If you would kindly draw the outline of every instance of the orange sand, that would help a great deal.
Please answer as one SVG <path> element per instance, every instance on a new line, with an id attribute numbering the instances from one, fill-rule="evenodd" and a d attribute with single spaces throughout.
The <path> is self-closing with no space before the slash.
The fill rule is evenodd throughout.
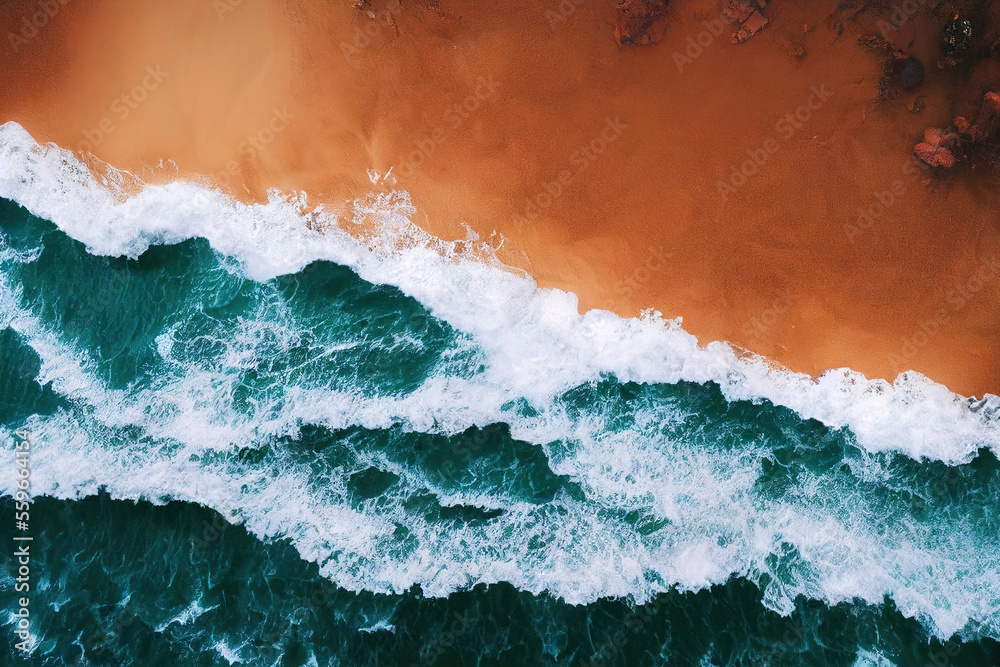
<path id="1" fill-rule="evenodd" d="M 261 200 L 268 188 L 307 191 L 312 202 L 333 205 L 395 187 L 409 191 L 418 210 L 415 221 L 442 238 L 465 238 L 464 220 L 485 239 L 495 230 L 504 235 L 503 261 L 528 270 L 540 284 L 574 291 L 583 309 L 606 308 L 630 317 L 649 306 L 676 317 L 702 341 L 727 340 L 808 374 L 845 366 L 888 380 L 910 367 L 966 395 L 1000 391 L 1000 198 L 995 175 L 972 172 L 941 179 L 915 168 L 909 152 L 927 125 L 946 125 L 956 112 L 974 117 L 983 91 L 1000 87 L 1000 60 L 986 60 L 963 77 L 935 68 L 938 19 L 923 11 L 902 27 L 896 42 L 924 59 L 929 75 L 922 89 L 876 104 L 882 61 L 856 43 L 886 12 L 872 9 L 849 21 L 831 1 L 775 0 L 772 25 L 744 45 L 729 44 L 730 24 L 718 36 L 719 3 L 713 0 L 674 0 L 667 34 L 659 46 L 621 49 L 613 40 L 614 3 L 610 0 L 480 2 L 467 0 L 413 3 L 379 0 L 358 10 L 351 1 L 99 0 L 52 2 L 60 10 L 28 40 L 20 31 L 38 2 L 7 2 L 0 10 L 0 73 L 8 91 L 0 101 L 0 121 L 16 120 L 40 140 L 83 151 L 153 182 L 206 174 L 244 200 Z M 753 156 L 752 175 L 722 196 L 717 185 Z M 393 168 L 389 181 L 373 187 L 366 172 Z M 906 111 L 918 93 L 928 98 L 921 116 Z M 859 206 L 883 213 L 859 224 Z"/>

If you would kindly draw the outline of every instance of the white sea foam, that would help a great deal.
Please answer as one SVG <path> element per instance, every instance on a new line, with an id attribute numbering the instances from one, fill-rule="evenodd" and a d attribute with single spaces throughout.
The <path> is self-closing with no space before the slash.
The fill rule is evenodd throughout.
<path id="1" fill-rule="evenodd" d="M 299 270 L 315 260 L 329 260 L 349 267 L 369 282 L 394 285 L 421 302 L 432 314 L 471 336 L 484 351 L 496 384 L 539 405 L 572 387 L 607 374 L 638 382 L 717 382 L 729 400 L 767 400 L 834 427 L 849 427 L 862 447 L 872 452 L 893 450 L 954 464 L 971 460 L 981 446 L 1000 454 L 1000 397 L 990 396 L 974 410 L 972 402 L 912 371 L 900 375 L 893 384 L 868 379 L 847 369 L 831 370 L 818 379 L 773 368 L 761 359 L 741 360 L 726 343 L 711 343 L 702 347 L 676 323 L 651 312 L 642 319 L 624 319 L 603 310 L 579 314 L 575 295 L 557 290 L 537 288 L 531 280 L 489 264 L 447 254 L 449 246 L 420 231 L 405 217 L 412 212 L 404 196 L 384 197 L 358 209 L 360 214 L 377 221 L 379 234 L 362 242 L 343 231 L 334 217 L 320 210 L 313 215 L 314 225 L 327 228 L 322 234 L 307 228 L 304 219 L 305 196 L 281 197 L 275 192 L 267 205 L 242 205 L 212 190 L 184 182 L 145 187 L 138 195 L 123 199 L 102 186 L 72 154 L 52 145 L 41 147 L 15 122 L 0 126 L 0 194 L 52 222 L 95 254 L 136 257 L 153 244 L 173 243 L 193 237 L 205 237 L 218 252 L 238 259 L 247 274 L 258 281 Z"/>
<path id="2" fill-rule="evenodd" d="M 695 590 L 739 576 L 758 581 L 767 573 L 766 604 L 788 614 L 799 594 L 833 604 L 860 599 L 877 605 L 889 594 L 901 610 L 946 637 L 972 623 L 991 636 L 1000 636 L 1000 588 L 1000 553 L 960 519 L 941 526 L 904 521 L 885 527 L 876 508 L 850 488 L 829 488 L 819 497 L 811 480 L 783 500 L 767 499 L 756 487 L 767 445 L 751 442 L 728 448 L 667 434 L 662 426 L 686 419 L 673 405 L 650 406 L 622 426 L 595 407 L 581 416 L 569 415 L 558 399 L 566 390 L 609 374 L 639 382 L 716 381 L 729 399 L 767 399 L 835 427 L 849 427 L 865 450 L 939 459 L 952 464 L 970 460 L 983 445 L 1000 452 L 997 398 L 974 411 L 968 402 L 916 374 L 904 375 L 891 386 L 842 370 L 819 379 L 772 370 L 762 361 L 741 361 L 725 343 L 699 347 L 692 336 L 653 315 L 635 321 L 596 311 L 579 316 L 572 294 L 537 288 L 531 281 L 494 266 L 458 257 L 408 223 L 405 200 L 381 200 L 364 211 L 382 221 L 378 237 L 359 242 L 319 214 L 329 231 L 320 235 L 303 225 L 301 200 L 274 199 L 265 206 L 245 206 L 189 183 L 155 186 L 120 202 L 62 149 L 38 147 L 17 124 L 0 125 L 0 196 L 15 200 L 100 254 L 137 256 L 151 245 L 204 236 L 218 252 L 239 259 L 246 274 L 260 281 L 324 258 L 350 267 L 368 281 L 396 285 L 466 336 L 455 344 L 474 346 L 486 370 L 466 378 L 441 367 L 416 390 L 403 396 L 378 396 L 291 384 L 282 392 L 281 405 L 258 405 L 250 415 L 235 408 L 230 390 L 243 360 L 252 357 L 261 320 L 249 320 L 231 334 L 221 367 L 170 363 L 170 374 L 118 391 L 100 381 L 93 360 L 19 303 L 16 288 L 0 275 L 0 326 L 11 326 L 43 360 L 39 377 L 70 401 L 74 409 L 28 420 L 33 433 L 33 488 L 38 493 L 73 499 L 105 489 L 115 497 L 189 500 L 215 509 L 263 538 L 287 538 L 332 581 L 347 589 L 399 593 L 419 584 L 427 595 L 444 595 L 481 583 L 507 582 L 529 592 L 549 591 L 575 604 L 621 595 L 641 601 L 662 590 Z M 358 461 L 316 481 L 312 468 L 283 459 L 279 467 L 254 467 L 223 456 L 237 447 L 261 447 L 305 424 L 452 433 L 496 422 L 508 422 L 514 437 L 543 447 L 553 471 L 580 485 L 584 501 L 562 491 L 546 504 L 528 503 L 500 490 L 458 491 L 379 452 L 355 451 Z M 407 507 L 407 501 L 428 489 L 443 506 L 467 505 L 504 511 L 489 522 L 434 522 Z M 348 485 L 352 474 L 373 466 L 396 474 L 401 481 L 379 499 L 357 503 Z M 644 536 L 623 515 L 646 512 L 662 525 Z M 169 330 L 158 339 L 158 353 L 171 363 L 174 344 Z M 505 405 L 525 397 L 536 411 L 525 417 Z M 277 328 L 293 325 L 272 309 L 265 324 Z M 35 256 L 6 253 L 0 261 L 32 262 Z"/>
<path id="3" fill-rule="evenodd" d="M 655 425 L 683 420 L 671 405 L 652 410 L 627 427 L 614 429 L 599 418 L 507 417 L 518 434 L 539 438 L 557 430 L 574 446 L 557 457 L 548 450 L 555 471 L 583 485 L 586 501 L 561 494 L 539 506 L 500 492 L 465 492 L 443 487 L 419 469 L 395 464 L 381 452 L 357 451 L 359 459 L 315 480 L 311 467 L 293 463 L 283 451 L 273 466 L 258 467 L 205 457 L 241 441 L 247 447 L 261 442 L 223 394 L 205 398 L 199 389 L 208 382 L 194 370 L 129 395 L 107 390 L 88 370 L 86 356 L 36 342 L 48 338 L 43 325 L 22 312 L 9 320 L 23 325 L 27 340 L 42 358 L 42 373 L 73 368 L 76 411 L 30 419 L 34 492 L 62 498 L 80 498 L 104 489 L 117 499 L 187 500 L 214 508 L 263 538 L 289 538 L 304 558 L 318 562 L 324 575 L 345 589 L 400 593 L 419 583 L 426 595 L 443 596 L 479 583 L 507 582 L 533 593 L 549 591 L 575 604 L 610 596 L 642 600 L 668 589 L 697 590 L 739 575 L 756 581 L 765 572 L 774 580 L 764 591 L 767 606 L 789 614 L 799 594 L 833 604 L 861 599 L 876 605 L 889 594 L 903 613 L 920 618 L 934 631 L 948 637 L 974 620 L 988 634 L 1000 633 L 1000 599 L 986 592 L 997 590 L 1000 555 L 960 521 L 942 520 L 942 525 L 902 525 L 879 529 L 877 511 L 842 488 L 817 497 L 807 482 L 797 500 L 770 501 L 754 488 L 767 450 L 763 444 L 727 449 L 664 436 Z M 443 506 L 462 505 L 504 510 L 501 515 L 481 525 L 434 522 L 406 507 L 408 501 L 428 488 Z M 392 398 L 355 399 L 341 403 L 332 400 L 318 416 L 345 426 L 364 421 L 391 422 L 383 416 L 406 411 Z M 350 475 L 373 466 L 399 475 L 401 483 L 377 499 L 354 507 L 349 486 Z M 193 403 L 192 395 L 212 402 L 203 409 L 217 423 L 232 420 L 230 438 L 205 438 L 205 415 L 192 417 L 169 406 Z M 664 523 L 657 531 L 641 536 L 622 514 L 644 510 Z M 271 424 L 261 431 L 282 430 L 322 399 L 302 393 L 305 406 L 289 401 L 288 425 Z M 424 408 L 442 410 L 440 394 L 431 393 Z M 406 529 L 407 539 L 396 538 L 398 526 Z"/>
<path id="4" fill-rule="evenodd" d="M 242 664 L 246 661 L 241 659 L 238 651 L 231 648 L 223 641 L 218 641 L 213 647 L 216 652 L 231 665 Z"/>
<path id="5" fill-rule="evenodd" d="M 887 658 L 878 653 L 862 650 L 857 653 L 855 662 L 852 667 L 895 667 L 895 664 Z"/>

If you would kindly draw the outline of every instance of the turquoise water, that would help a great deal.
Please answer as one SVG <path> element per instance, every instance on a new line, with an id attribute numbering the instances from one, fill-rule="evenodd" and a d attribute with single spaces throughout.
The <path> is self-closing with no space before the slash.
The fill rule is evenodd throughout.
<path id="1" fill-rule="evenodd" d="M 560 305 L 547 302 L 530 335 L 494 319 L 528 302 L 491 303 L 459 264 L 445 264 L 440 277 L 406 290 L 375 278 L 381 266 L 403 286 L 422 265 L 395 265 L 392 258 L 334 261 L 307 258 L 291 270 L 262 271 L 242 248 L 192 233 L 151 234 L 119 254 L 101 248 L 97 223 L 84 208 L 52 212 L 56 225 L 5 199 L 0 206 L 0 430 L 11 452 L 17 428 L 31 433 L 32 541 L 31 653 L 15 650 L 14 617 L 5 618 L 1 664 L 80 665 L 737 665 L 1000 665 L 1000 484 L 994 403 L 943 401 L 940 432 L 918 430 L 927 408 L 904 410 L 892 402 L 841 427 L 767 400 L 738 398 L 739 387 L 762 382 L 732 366 L 715 380 L 656 380 L 645 328 L 618 351 L 602 320 L 588 322 L 592 359 L 578 353 Z M 14 543 L 13 455 L 1 485 L 0 535 Z M 18 606 L 12 567 L 0 577 L 0 600 L 12 615 Z M 145 231 L 171 216 L 113 208 Z M 880 391 L 842 397 L 845 415 Z M 680 377 L 699 377 L 691 357 L 684 357 Z M 586 364 L 606 353 L 615 359 L 596 371 Z"/>

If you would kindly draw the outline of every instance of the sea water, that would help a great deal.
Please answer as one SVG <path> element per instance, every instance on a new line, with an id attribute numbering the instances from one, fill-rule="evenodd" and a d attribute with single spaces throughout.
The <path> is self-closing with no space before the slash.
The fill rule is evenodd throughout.
<path id="1" fill-rule="evenodd" d="M 745 665 L 1000 665 L 1000 398 L 963 398 L 913 372 L 888 385 L 841 368 L 815 380 L 736 353 L 724 342 L 700 346 L 681 326 L 651 311 L 634 320 L 596 310 L 580 315 L 573 294 L 544 289 L 491 259 L 429 237 L 408 221 L 414 210 L 402 192 L 353 203 L 353 217 L 310 207 L 305 193 L 273 193 L 268 204 L 243 205 L 201 183 L 172 182 L 125 194 L 123 173 L 97 177 L 65 150 L 36 144 L 16 123 L 0 128 L 0 429 L 8 454 L 0 469 L 0 534 L 14 565 L 15 440 L 30 441 L 32 587 L 29 653 L 18 649 L 15 568 L 0 571 L 0 596 L 5 610 L 2 664 L 54 665 Z"/>

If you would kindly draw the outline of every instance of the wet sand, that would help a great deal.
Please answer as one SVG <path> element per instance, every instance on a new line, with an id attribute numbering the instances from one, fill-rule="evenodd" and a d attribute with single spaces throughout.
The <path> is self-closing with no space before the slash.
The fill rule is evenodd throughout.
<path id="1" fill-rule="evenodd" d="M 169 0 L 69 2 L 28 39 L 20 30 L 39 4 L 13 1 L 0 8 L 0 74 L 9 85 L 0 105 L 0 121 L 16 120 L 39 140 L 82 151 L 152 182 L 206 176 L 244 200 L 263 200 L 268 188 L 306 191 L 311 202 L 341 208 L 350 200 L 397 188 L 411 193 L 418 224 L 444 239 L 466 238 L 465 222 L 485 240 L 494 230 L 505 239 L 498 256 L 540 282 L 577 293 L 581 309 L 605 308 L 630 317 L 650 307 L 682 322 L 702 342 L 724 339 L 802 373 L 844 367 L 889 380 L 912 368 L 966 396 L 1000 392 L 1000 180 L 986 169 L 941 176 L 920 169 L 910 155 L 926 126 L 946 126 L 956 113 L 975 117 L 983 92 L 1000 87 L 1000 60 L 995 56 L 960 74 L 935 68 L 940 27 L 947 18 L 922 10 L 892 36 L 927 64 L 927 80 L 919 90 L 878 101 L 882 59 L 856 42 L 889 13 L 875 6 L 854 17 L 836 2 L 774 0 L 771 25 L 744 45 L 731 44 L 716 1 L 674 0 L 664 41 L 655 47 L 622 48 L 614 40 L 615 2 L 511 0 L 496 6 L 465 0 L 369 4 L 359 10 L 346 0 L 330 3 Z M 923 114 L 908 111 L 919 94 L 927 97 Z M 373 186 L 367 172 L 390 172 L 390 177 Z"/>

